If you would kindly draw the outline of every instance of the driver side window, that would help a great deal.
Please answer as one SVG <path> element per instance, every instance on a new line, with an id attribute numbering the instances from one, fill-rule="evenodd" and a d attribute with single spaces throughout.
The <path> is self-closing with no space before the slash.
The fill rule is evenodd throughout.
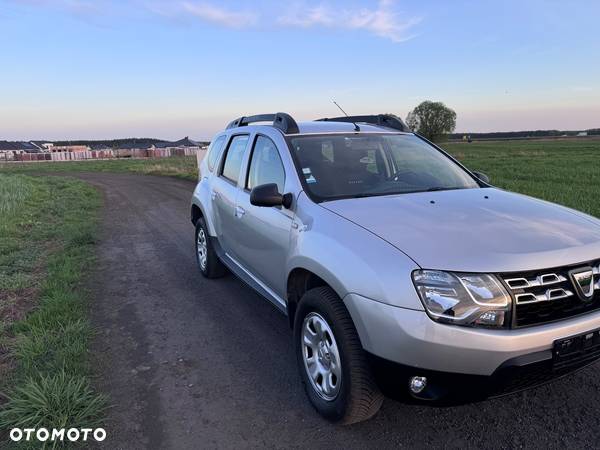
<path id="1" fill-rule="evenodd" d="M 271 139 L 264 136 L 259 135 L 256 139 L 253 150 L 247 179 L 246 188 L 250 190 L 254 187 L 269 183 L 273 183 L 277 184 L 279 192 L 283 194 L 285 179 L 285 173 L 282 161 L 276 146 Z"/>

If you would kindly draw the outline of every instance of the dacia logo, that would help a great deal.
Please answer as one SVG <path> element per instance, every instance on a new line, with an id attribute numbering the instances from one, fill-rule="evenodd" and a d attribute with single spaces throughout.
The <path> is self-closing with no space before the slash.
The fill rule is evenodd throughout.
<path id="1" fill-rule="evenodd" d="M 572 270 L 569 274 L 577 293 L 581 300 L 585 301 L 589 301 L 593 298 L 594 294 L 594 276 L 593 271 L 591 267 L 586 267 L 584 268 Z"/>

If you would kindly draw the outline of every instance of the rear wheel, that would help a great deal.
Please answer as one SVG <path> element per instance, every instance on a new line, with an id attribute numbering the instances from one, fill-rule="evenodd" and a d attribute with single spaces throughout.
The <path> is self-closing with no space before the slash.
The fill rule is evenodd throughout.
<path id="1" fill-rule="evenodd" d="M 217 278 L 225 275 L 226 269 L 222 262 L 219 259 L 213 247 L 204 219 L 202 217 L 197 220 L 196 225 L 195 239 L 196 245 L 196 256 L 198 267 L 203 275 L 208 278 Z"/>
<path id="2" fill-rule="evenodd" d="M 341 299 L 329 287 L 319 287 L 306 292 L 299 303 L 294 324 L 294 337 L 299 369 L 309 399 L 318 412 L 330 421 L 348 424 L 367 420 L 377 413 L 383 401 L 383 397 L 376 384 L 353 322 Z"/>

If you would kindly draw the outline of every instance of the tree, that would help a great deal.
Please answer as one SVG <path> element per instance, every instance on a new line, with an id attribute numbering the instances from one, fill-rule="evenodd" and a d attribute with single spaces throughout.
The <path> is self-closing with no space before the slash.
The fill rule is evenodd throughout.
<path id="1" fill-rule="evenodd" d="M 407 124 L 412 130 L 430 140 L 434 141 L 438 141 L 448 134 L 453 132 L 456 126 L 456 112 L 441 102 L 424 101 L 409 113 L 406 120 Z"/>

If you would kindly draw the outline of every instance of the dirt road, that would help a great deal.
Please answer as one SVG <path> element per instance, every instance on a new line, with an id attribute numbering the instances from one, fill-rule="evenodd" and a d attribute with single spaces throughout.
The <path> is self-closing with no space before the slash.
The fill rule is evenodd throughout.
<path id="1" fill-rule="evenodd" d="M 93 295 L 92 318 L 100 333 L 94 346 L 99 388 L 113 396 L 106 448 L 159 448 L 166 449 L 276 447 L 333 448 L 365 448 L 441 446 L 457 448 L 474 447 L 549 447 L 592 448 L 600 443 L 600 364 L 564 380 L 521 394 L 467 406 L 444 408 L 406 405 L 388 399 L 380 412 L 372 421 L 349 427 L 337 427 L 320 419 L 304 397 L 292 350 L 291 335 L 286 319 L 270 305 L 233 276 L 214 281 L 202 279 L 195 266 L 192 229 L 188 209 L 193 183 L 166 178 L 99 173 L 79 175 L 105 193 L 105 204 L 98 262 L 89 275 Z"/>

